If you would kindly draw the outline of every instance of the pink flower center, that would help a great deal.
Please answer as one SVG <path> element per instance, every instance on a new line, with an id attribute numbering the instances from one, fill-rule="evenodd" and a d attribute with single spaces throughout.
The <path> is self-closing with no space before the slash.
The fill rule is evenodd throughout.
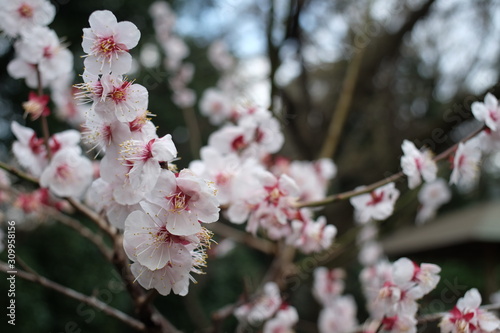
<path id="1" fill-rule="evenodd" d="M 167 243 L 175 243 L 183 245 L 187 245 L 191 243 L 191 242 L 184 237 L 171 234 L 166 228 L 165 226 L 161 226 L 156 235 L 158 241 L 161 241 Z"/>
<path id="2" fill-rule="evenodd" d="M 28 4 L 24 3 L 18 8 L 18 12 L 21 17 L 26 18 L 32 18 L 34 13 L 33 8 Z"/>
<path id="3" fill-rule="evenodd" d="M 54 55 L 53 51 L 51 47 L 48 46 L 43 49 L 43 57 L 45 58 L 49 58 L 49 59 Z"/>
<path id="4" fill-rule="evenodd" d="M 114 88 L 114 90 L 110 93 L 109 97 L 117 104 L 124 102 L 127 98 L 128 87 L 130 86 L 130 82 L 126 81 L 119 87 Z"/>
<path id="5" fill-rule="evenodd" d="M 115 53 L 123 51 L 127 51 L 127 48 L 123 45 L 115 42 L 113 35 L 108 37 L 101 37 L 97 42 L 95 48 L 94 46 L 94 51 L 102 56 L 110 58 Z"/>
<path id="6" fill-rule="evenodd" d="M 232 141 L 231 146 L 234 151 L 239 151 L 245 148 L 246 146 L 246 144 L 243 135 L 239 135 L 241 136 L 238 136 Z"/>
<path id="7" fill-rule="evenodd" d="M 152 146 L 155 141 L 155 139 L 151 139 L 146 145 L 140 156 L 140 160 L 145 161 L 146 161 L 153 157 L 152 152 Z"/>
<path id="8" fill-rule="evenodd" d="M 29 147 L 33 153 L 37 155 L 42 153 L 44 150 L 44 148 L 43 143 L 44 145 L 43 139 L 39 138 L 37 138 L 35 134 L 33 134 L 29 141 Z"/>
<path id="9" fill-rule="evenodd" d="M 499 119 L 497 112 L 494 110 L 489 110 L 489 115 L 491 119 L 495 122 L 497 122 Z"/>
<path id="10" fill-rule="evenodd" d="M 383 202 L 384 196 L 384 192 L 382 191 L 379 193 L 378 194 L 374 191 L 370 193 L 371 197 L 371 202 L 370 200 L 367 204 L 367 206 L 373 206 L 379 204 L 382 200 Z"/>
<path id="11" fill-rule="evenodd" d="M 56 171 L 55 176 L 61 180 L 67 180 L 69 177 L 70 179 L 71 172 L 69 166 L 66 164 L 62 164 L 56 168 Z"/>
<path id="12" fill-rule="evenodd" d="M 229 180 L 229 176 L 223 173 L 218 173 L 215 178 L 215 183 L 218 185 L 225 185 Z"/>
<path id="13" fill-rule="evenodd" d="M 188 211 L 190 210 L 188 206 L 191 196 L 188 195 L 183 192 L 178 188 L 177 188 L 175 193 L 172 194 L 165 197 L 170 204 L 171 209 L 170 207 L 169 211 L 172 212 L 179 213 L 183 211 Z"/>
<path id="14" fill-rule="evenodd" d="M 388 331 L 389 331 L 393 330 L 398 317 L 396 314 L 395 316 L 389 317 L 384 317 L 382 321 L 383 326 L 384 324 L 384 329 Z"/>

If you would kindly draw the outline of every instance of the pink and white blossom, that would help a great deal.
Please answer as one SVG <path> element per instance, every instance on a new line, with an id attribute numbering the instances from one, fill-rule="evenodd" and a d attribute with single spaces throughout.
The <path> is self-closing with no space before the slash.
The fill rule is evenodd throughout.
<path id="1" fill-rule="evenodd" d="M 226 121 L 230 119 L 233 111 L 232 104 L 231 100 L 221 91 L 213 88 L 205 90 L 200 100 L 199 105 L 200 113 L 205 116 L 209 118 L 210 123 L 214 125 L 219 125 Z"/>
<path id="2" fill-rule="evenodd" d="M 319 267 L 314 270 L 314 280 L 312 293 L 316 299 L 321 305 L 326 306 L 343 293 L 345 286 L 344 280 L 346 276 L 345 270 L 339 268 L 329 269 L 325 267 Z"/>
<path id="3" fill-rule="evenodd" d="M 460 298 L 454 308 L 447 314 L 443 317 L 439 325 L 442 333 L 460 333 L 464 332 L 471 333 L 477 333 L 496 332 L 500 327 L 500 320 L 493 314 L 480 308 L 481 302 L 481 296 L 477 289 L 473 288 L 465 293 L 464 297 Z"/>
<path id="4" fill-rule="evenodd" d="M 346 333 L 354 331 L 357 325 L 356 313 L 357 309 L 356 304 L 352 296 L 338 296 L 324 308 L 321 311 L 318 318 L 318 328 L 320 333 Z"/>
<path id="5" fill-rule="evenodd" d="M 399 198 L 399 191 L 392 182 L 373 190 L 371 193 L 363 194 L 351 198 L 350 202 L 355 208 L 354 216 L 356 221 L 360 223 L 366 223 L 371 220 L 384 220 L 391 216 L 394 210 L 395 201 Z M 363 189 L 360 187 L 356 189 Z"/>
<path id="6" fill-rule="evenodd" d="M 450 179 L 450 184 L 456 184 L 461 190 L 468 191 L 477 183 L 479 170 L 479 165 L 481 161 L 481 150 L 479 147 L 479 142 L 475 138 L 464 143 L 459 143 L 458 147 L 453 160 L 453 170 Z"/>
<path id="7" fill-rule="evenodd" d="M 73 149 L 63 149 L 55 154 L 52 158 L 49 165 L 44 170 L 40 177 L 40 186 L 47 187 L 55 194 L 62 197 L 80 197 L 88 187 L 92 181 L 93 171 L 92 164 L 90 160 L 83 156 Z"/>
<path id="8" fill-rule="evenodd" d="M 326 218 L 323 216 L 318 217 L 316 221 L 313 220 L 310 211 L 306 209 L 301 209 L 297 214 L 297 219 L 293 219 L 291 222 L 291 234 L 286 238 L 287 243 L 297 248 L 302 252 L 307 254 L 315 252 L 320 252 L 327 249 L 332 245 L 334 237 L 337 233 L 337 230 L 335 226 L 331 224 L 327 224 Z"/>
<path id="9" fill-rule="evenodd" d="M 434 181 L 424 184 L 419 192 L 418 197 L 419 201 L 422 205 L 419 210 L 417 214 L 416 221 L 419 224 L 423 223 L 433 218 L 440 207 L 445 204 L 451 200 L 451 191 L 446 181 L 441 178 L 439 178 Z"/>
<path id="10" fill-rule="evenodd" d="M 428 150 L 421 151 L 417 149 L 413 143 L 407 140 L 403 140 L 402 149 L 404 154 L 401 158 L 401 165 L 403 172 L 408 178 L 408 185 L 411 190 L 421 184 L 423 178 L 427 182 L 435 181 L 437 170 L 437 166 L 435 162 L 432 158 L 432 153 Z"/>
<path id="11" fill-rule="evenodd" d="M 243 304 L 234 310 L 234 314 L 240 322 L 249 323 L 252 325 L 257 325 L 270 318 L 275 314 L 282 304 L 282 300 L 279 289 L 276 283 L 272 282 L 268 282 L 264 285 L 262 293 L 255 299 L 248 303 Z"/>
<path id="12" fill-rule="evenodd" d="M 121 144 L 121 159 L 125 165 L 131 167 L 127 174 L 131 185 L 134 189 L 139 189 L 140 191 L 147 192 L 151 191 L 155 185 L 160 175 L 162 168 L 160 163 L 171 162 L 177 157 L 177 150 L 169 133 L 161 138 L 154 138 L 146 141 L 136 140 L 130 140 L 126 141 Z"/>
<path id="13" fill-rule="evenodd" d="M 32 29 L 26 30 L 21 33 L 21 38 L 15 44 L 16 53 L 20 58 L 29 63 L 37 66 L 41 76 L 47 81 L 52 81 L 72 71 L 73 65 L 73 56 L 69 50 L 62 46 L 55 31 L 46 27 L 33 27 Z"/>
<path id="14" fill-rule="evenodd" d="M 132 23 L 127 21 L 118 22 L 115 16 L 112 12 L 105 10 L 93 12 L 89 18 L 90 28 L 84 28 L 82 46 L 84 51 L 87 55 L 84 61 L 84 65 L 87 70 L 94 74 L 107 74 L 111 72 L 116 75 L 121 75 L 126 73 L 130 70 L 132 62 L 132 58 L 128 51 L 137 45 L 140 38 L 140 32 L 136 26 Z"/>
<path id="15" fill-rule="evenodd" d="M 280 308 L 276 313 L 274 317 L 266 322 L 263 327 L 263 333 L 286 333 L 293 332 L 293 326 L 298 322 L 299 318 L 297 311 L 294 307 L 287 304 L 282 304 Z"/>
<path id="16" fill-rule="evenodd" d="M 166 170 L 162 171 L 155 186 L 151 192 L 147 193 L 146 198 L 148 202 L 141 202 L 141 205 L 145 212 L 154 215 L 158 215 L 161 219 L 166 221 L 166 229 L 171 233 L 179 236 L 190 235 L 201 231 L 201 223 L 211 223 L 219 220 L 219 205 L 216 195 L 216 191 L 209 182 L 196 176 L 188 169 L 184 169 L 176 174 Z"/>
<path id="17" fill-rule="evenodd" d="M 484 98 L 484 102 L 473 102 L 471 106 L 472 113 L 476 119 L 480 121 L 485 123 L 488 128 L 493 131 L 497 131 L 500 123 L 500 109 L 498 101 L 496 97 L 490 93 L 487 93 Z"/>
<path id="18" fill-rule="evenodd" d="M 3 30 L 5 34 L 11 37 L 15 37 L 21 32 L 37 26 L 46 26 L 52 22 L 56 11 L 54 6 L 47 0 L 0 0 L 0 30 Z"/>

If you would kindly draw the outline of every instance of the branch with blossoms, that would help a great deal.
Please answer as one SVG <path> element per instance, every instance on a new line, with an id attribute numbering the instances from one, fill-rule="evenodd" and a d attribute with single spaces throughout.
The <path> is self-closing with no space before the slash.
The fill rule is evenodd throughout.
<path id="1" fill-rule="evenodd" d="M 314 275 L 313 295 L 322 309 L 317 320 L 320 332 L 350 332 L 358 327 L 355 301 L 350 295 L 343 295 L 346 275 L 344 270 L 321 267 L 356 240 L 360 248 L 361 280 L 369 316 L 363 332 L 415 332 L 418 324 L 430 320 L 418 316 L 419 301 L 438 286 L 441 268 L 431 263 L 418 264 L 405 257 L 391 263 L 385 259 L 376 238 L 377 224 L 393 215 L 400 194 L 395 181 L 406 177 L 410 191 L 421 186 L 422 206 L 416 221 L 423 222 L 435 215 L 440 206 L 451 199 L 447 183 L 437 177 L 439 161 L 453 157 L 453 169 L 449 183 L 468 190 L 475 185 L 480 157 L 495 140 L 500 112 L 496 98 L 491 95 L 471 106 L 473 114 L 484 126 L 436 156 L 406 140 L 402 143 L 401 172 L 367 186 L 328 196 L 329 184 L 338 171 L 332 159 L 323 158 L 313 161 L 296 161 L 278 155 L 285 141 L 279 121 L 272 112 L 260 106 L 239 100 L 234 60 L 220 41 L 209 47 L 209 59 L 222 75 L 217 87 L 207 89 L 200 99 L 199 110 L 216 129 L 209 137 L 207 145 L 198 150 L 194 92 L 188 88 L 195 68 L 183 62 L 188 52 L 186 45 L 173 32 L 175 15 L 166 3 L 159 2 L 150 7 L 157 36 L 166 56 L 166 69 L 171 75 L 169 82 L 175 104 L 182 108 L 191 131 L 193 156 L 200 156 L 181 171 L 177 168 L 178 151 L 171 135 L 159 136 L 148 107 L 149 92 L 144 86 L 126 76 L 132 69 L 131 50 L 138 45 L 142 33 L 132 22 L 118 20 L 112 12 L 106 10 L 94 11 L 89 18 L 89 27 L 83 29 L 84 70 L 75 103 L 71 89 L 72 56 L 60 42 L 55 32 L 47 27 L 56 12 L 47 0 L 35 0 L 13 5 L 12 15 L 20 15 L 19 28 L 5 31 L 17 40 L 14 46 L 16 55 L 7 68 L 12 77 L 22 79 L 34 90 L 23 107 L 32 120 L 41 122 L 42 138 L 30 128 L 12 121 L 11 129 L 16 138 L 12 151 L 22 171 L 1 161 L 1 168 L 40 187 L 35 194 L 20 200 L 22 209 L 33 209 L 33 201 L 98 247 L 120 274 L 134 305 L 135 318 L 95 299 L 58 284 L 26 269 L 17 271 L 19 277 L 39 284 L 101 310 L 140 332 L 178 332 L 177 328 L 153 305 L 157 295 L 187 295 L 196 276 L 204 273 L 214 233 L 273 257 L 255 289 L 247 288 L 240 298 L 214 313 L 212 330 L 221 330 L 227 316 L 234 315 L 238 321 L 237 330 L 254 329 L 265 332 L 290 331 L 299 323 L 300 315 L 285 292 L 294 292 L 286 283 L 295 276 L 303 280 Z M 492 332 L 500 328 L 500 320 L 481 306 L 481 297 L 476 289 L 470 289 L 449 313 L 439 315 L 443 333 L 467 329 L 471 332 Z M 362 59 L 360 52 L 351 64 L 337 109 L 337 122 L 332 122 L 331 137 L 324 145 L 321 156 L 331 156 L 346 118 Z M 337 228 L 313 208 L 348 199 L 354 208 L 355 226 L 336 240 Z M 65 117 L 75 124 L 83 123 L 83 131 L 70 130 L 51 134 L 48 126 L 49 100 L 60 106 L 69 102 L 78 114 Z M 94 232 L 75 219 L 84 216 L 100 229 Z M 82 150 L 82 141 L 97 159 L 93 163 Z M 70 218 L 71 211 L 63 211 L 61 200 L 80 215 Z M 102 241 L 103 236 L 111 241 L 111 249 Z M 7 273 L 7 267 L 2 262 L 0 269 Z M 51 98 L 43 93 L 46 89 L 52 92 Z M 302 7 L 298 3 L 297 18 Z"/>

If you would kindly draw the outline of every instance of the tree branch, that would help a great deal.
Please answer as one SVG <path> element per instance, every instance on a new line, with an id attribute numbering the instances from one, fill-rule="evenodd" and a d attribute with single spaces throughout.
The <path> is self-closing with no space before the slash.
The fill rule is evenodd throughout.
<path id="1" fill-rule="evenodd" d="M 70 298 L 77 300 L 102 311 L 108 315 L 119 320 L 129 326 L 138 331 L 145 332 L 146 328 L 143 323 L 131 317 L 117 309 L 112 307 L 92 296 L 85 295 L 67 287 L 61 285 L 37 274 L 28 272 L 21 270 L 17 270 L 15 276 L 31 282 L 37 283 L 42 286 L 53 290 Z M 5 262 L 0 262 L 0 271 L 7 273 L 8 271 L 12 271 Z"/>
<path id="2" fill-rule="evenodd" d="M 405 176 L 403 172 L 401 171 L 393 175 L 384 179 L 378 181 L 360 189 L 356 190 L 352 190 L 345 192 L 329 196 L 322 200 L 310 202 L 298 203 L 297 202 L 296 207 L 317 207 L 343 200 L 349 199 L 349 198 L 363 194 L 368 193 L 382 186 L 395 181 Z M 482 127 L 474 131 L 465 138 L 456 143 L 443 152 L 436 156 L 432 159 L 437 162 L 447 158 L 453 154 L 456 150 L 459 144 L 467 141 L 471 139 L 477 135 L 487 127 L 483 126 Z"/>
<path id="3" fill-rule="evenodd" d="M 320 152 L 319 158 L 333 158 L 337 149 L 340 139 L 350 108 L 354 95 L 356 84 L 358 80 L 363 57 L 364 52 L 366 48 L 361 48 L 355 55 L 351 62 L 349 63 L 337 104 L 331 118 L 327 134 Z"/>

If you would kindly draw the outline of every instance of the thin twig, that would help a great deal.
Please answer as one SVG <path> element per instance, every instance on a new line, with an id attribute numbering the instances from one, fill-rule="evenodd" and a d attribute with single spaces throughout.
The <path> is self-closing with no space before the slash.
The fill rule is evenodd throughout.
<path id="1" fill-rule="evenodd" d="M 93 243 L 99 250 L 107 260 L 111 262 L 113 255 L 111 250 L 104 242 L 101 236 L 95 233 L 90 229 L 85 226 L 77 220 L 70 217 L 48 206 L 46 209 L 52 217 L 61 223 L 73 229 L 79 233 L 83 237 L 84 237 Z"/>
<path id="2" fill-rule="evenodd" d="M 262 252 L 268 254 L 275 254 L 275 244 L 272 242 L 265 239 L 255 237 L 250 234 L 246 232 L 241 231 L 228 225 L 221 223 L 213 223 L 208 226 L 209 229 L 215 233 L 232 240 L 249 246 Z"/>
<path id="3" fill-rule="evenodd" d="M 38 179 L 37 179 L 18 169 L 17 168 L 10 165 L 1 161 L 0 162 L 0 168 L 22 179 L 35 184 L 38 185 L 39 183 Z"/>
<path id="4" fill-rule="evenodd" d="M 332 115 L 326 137 L 320 152 L 319 158 L 333 158 L 340 142 L 340 138 L 354 97 L 355 88 L 358 81 L 362 61 L 365 48 L 361 48 L 354 56 L 347 69 L 338 101 Z"/>
<path id="5" fill-rule="evenodd" d="M 61 285 L 37 274 L 31 273 L 21 270 L 17 270 L 15 276 L 31 282 L 37 283 L 44 287 L 51 289 L 66 296 L 77 300 L 102 311 L 108 315 L 117 319 L 129 326 L 138 331 L 144 332 L 146 328 L 144 324 L 136 319 L 105 303 L 92 296 L 87 296 L 72 289 Z M 0 271 L 6 273 L 11 270 L 5 262 L 0 262 Z"/>
<path id="6" fill-rule="evenodd" d="M 322 200 L 309 202 L 299 203 L 296 204 L 296 207 L 317 207 L 343 200 L 349 199 L 349 198 L 363 194 L 368 193 L 382 186 L 395 181 L 405 176 L 403 172 L 401 171 L 391 176 L 356 190 L 352 190 L 329 196 Z M 485 126 L 484 126 L 474 131 L 465 138 L 456 143 L 450 147 L 446 150 L 439 154 L 434 157 L 434 161 L 438 162 L 451 156 L 456 150 L 459 144 L 468 141 L 473 138 L 485 129 Z"/>

